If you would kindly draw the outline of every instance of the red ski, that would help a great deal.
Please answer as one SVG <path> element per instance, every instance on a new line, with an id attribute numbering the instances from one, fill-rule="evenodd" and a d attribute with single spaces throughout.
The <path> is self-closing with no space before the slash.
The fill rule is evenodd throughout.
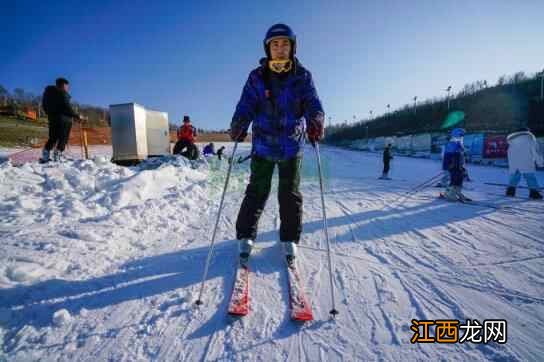
<path id="1" fill-rule="evenodd" d="M 288 273 L 289 287 L 289 294 L 291 313 L 291 319 L 297 321 L 309 321 L 313 320 L 313 315 L 311 305 L 308 300 L 305 294 L 300 276 L 294 264 L 287 266 Z"/>
<path id="2" fill-rule="evenodd" d="M 228 312 L 230 315 L 239 316 L 246 316 L 249 312 L 249 270 L 248 266 L 238 265 L 237 271 L 234 285 L 229 305 Z"/>

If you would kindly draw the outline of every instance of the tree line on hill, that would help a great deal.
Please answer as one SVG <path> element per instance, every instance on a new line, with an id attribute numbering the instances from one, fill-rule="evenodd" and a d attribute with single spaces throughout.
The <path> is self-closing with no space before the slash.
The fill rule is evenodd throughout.
<path id="1" fill-rule="evenodd" d="M 521 127 L 530 127 L 536 134 L 544 134 L 544 102 L 541 97 L 542 88 L 542 73 L 537 73 L 529 76 L 522 72 L 518 72 L 510 76 L 501 76 L 495 85 L 490 86 L 486 80 L 479 80 L 464 86 L 458 93 L 443 97 L 437 97 L 418 103 L 414 102 L 375 118 L 369 118 L 349 123 L 345 122 L 327 126 L 325 142 L 333 144 L 353 140 L 386 136 L 397 136 L 436 132 L 444 132 L 444 122 L 450 113 L 457 111 L 462 111 L 465 117 L 460 126 L 466 128 L 469 132 L 482 131 L 494 133 L 507 133 Z"/>

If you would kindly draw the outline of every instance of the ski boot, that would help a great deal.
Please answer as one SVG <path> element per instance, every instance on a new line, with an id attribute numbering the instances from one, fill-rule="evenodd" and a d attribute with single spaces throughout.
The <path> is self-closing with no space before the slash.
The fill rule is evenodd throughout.
<path id="1" fill-rule="evenodd" d="M 283 242 L 283 247 L 286 258 L 287 264 L 290 266 L 294 265 L 296 257 L 297 250 L 297 246 L 295 242 Z"/>
<path id="2" fill-rule="evenodd" d="M 530 198 L 534 200 L 542 200 L 543 198 L 543 196 L 535 189 L 531 189 L 529 194 L 529 198 Z"/>
<path id="3" fill-rule="evenodd" d="M 455 186 L 455 190 L 458 200 L 462 202 L 469 202 L 473 200 L 464 195 L 461 191 L 461 187 L 459 186 Z"/>
<path id="4" fill-rule="evenodd" d="M 243 239 L 239 241 L 239 257 L 240 263 L 242 266 L 246 266 L 249 260 L 253 245 L 253 241 L 249 239 Z"/>
<path id="5" fill-rule="evenodd" d="M 43 164 L 49 162 L 50 160 L 50 151 L 44 148 L 42 151 L 42 156 L 39 160 L 39 162 Z"/>
<path id="6" fill-rule="evenodd" d="M 63 157 L 63 152 L 58 150 L 55 150 L 53 156 L 53 160 L 56 162 L 61 162 L 65 160 L 64 155 Z"/>
<path id="7" fill-rule="evenodd" d="M 456 191 L 455 190 L 455 186 L 448 186 L 445 192 L 440 195 L 448 201 L 458 201 L 458 196 Z"/>
<path id="8" fill-rule="evenodd" d="M 516 192 L 516 188 L 511 186 L 509 186 L 506 191 L 506 196 L 515 197 Z"/>

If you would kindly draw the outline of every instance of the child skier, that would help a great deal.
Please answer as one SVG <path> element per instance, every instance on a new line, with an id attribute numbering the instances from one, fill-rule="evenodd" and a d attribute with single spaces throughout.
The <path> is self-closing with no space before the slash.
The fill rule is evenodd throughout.
<path id="1" fill-rule="evenodd" d="M 283 244 L 288 263 L 294 262 L 302 228 L 302 196 L 299 190 L 302 149 L 304 141 L 304 118 L 306 122 L 306 132 L 311 143 L 317 142 L 323 137 L 323 127 L 324 113 L 312 79 L 311 73 L 302 66 L 296 57 L 296 38 L 291 28 L 283 24 L 276 24 L 269 29 L 263 42 L 266 58 L 261 59 L 260 66 L 251 72 L 244 88 L 232 120 L 230 135 L 232 140 L 240 142 L 245 139 L 249 126 L 252 122 L 252 151 L 250 180 L 243 199 L 236 223 L 236 234 L 239 241 L 240 263 L 247 263 L 257 232 L 257 225 L 270 192 L 272 175 L 275 167 L 279 168 L 279 185 L 278 196 L 280 207 L 280 239 Z"/>
<path id="2" fill-rule="evenodd" d="M 443 168 L 448 171 L 450 179 L 450 183 L 443 195 L 449 201 L 469 201 L 471 200 L 461 193 L 464 176 L 464 153 L 463 138 L 465 134 L 465 130 L 461 128 L 452 129 L 450 141 L 446 144 L 443 162 Z"/>

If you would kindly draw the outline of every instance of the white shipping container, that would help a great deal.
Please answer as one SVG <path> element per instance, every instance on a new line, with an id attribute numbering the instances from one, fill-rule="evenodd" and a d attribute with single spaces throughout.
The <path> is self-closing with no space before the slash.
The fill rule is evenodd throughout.
<path id="1" fill-rule="evenodd" d="M 146 110 L 146 127 L 148 156 L 161 156 L 170 154 L 170 144 L 168 114 L 169 113 L 149 110 Z"/>
<path id="2" fill-rule="evenodd" d="M 398 137 L 397 139 L 396 146 L 397 150 L 398 150 L 404 153 L 409 153 L 411 149 L 412 143 L 412 135 L 406 135 L 408 136 Z"/>
<path id="3" fill-rule="evenodd" d="M 417 135 L 413 135 L 412 139 L 411 150 L 414 152 L 429 152 L 430 154 L 431 148 L 431 139 L 432 139 L 430 134 L 419 134 Z"/>
<path id="4" fill-rule="evenodd" d="M 112 135 L 113 161 L 137 161 L 146 159 L 148 155 L 146 117 L 146 111 L 144 107 L 135 103 L 110 105 L 111 129 Z"/>
<path id="5" fill-rule="evenodd" d="M 385 137 L 378 137 L 374 139 L 374 150 L 377 151 L 382 151 L 385 147 Z"/>
<path id="6" fill-rule="evenodd" d="M 112 132 L 113 162 L 131 162 L 144 160 L 149 156 L 160 156 L 170 154 L 170 144 L 168 114 L 164 112 L 149 110 L 139 104 L 133 103 L 110 105 L 111 126 Z"/>

